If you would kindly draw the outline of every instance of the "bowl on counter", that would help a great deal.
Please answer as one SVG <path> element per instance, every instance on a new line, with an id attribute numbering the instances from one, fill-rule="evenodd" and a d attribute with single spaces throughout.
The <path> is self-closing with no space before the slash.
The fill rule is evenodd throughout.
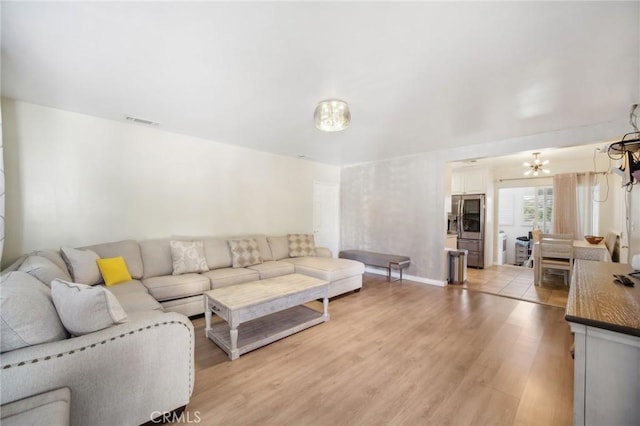
<path id="1" fill-rule="evenodd" d="M 605 238 L 601 236 L 596 236 L 588 235 L 584 237 L 586 241 L 590 243 L 591 244 L 598 244 Z"/>

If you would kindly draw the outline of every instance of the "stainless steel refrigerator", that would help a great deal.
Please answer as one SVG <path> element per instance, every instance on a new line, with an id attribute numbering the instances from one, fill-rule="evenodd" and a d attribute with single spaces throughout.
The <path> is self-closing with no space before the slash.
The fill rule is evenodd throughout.
<path id="1" fill-rule="evenodd" d="M 473 194 L 471 195 L 456 195 L 452 196 L 452 213 L 457 213 L 457 249 L 468 251 L 467 264 L 469 267 L 484 268 L 484 240 L 485 218 L 485 194 Z"/>

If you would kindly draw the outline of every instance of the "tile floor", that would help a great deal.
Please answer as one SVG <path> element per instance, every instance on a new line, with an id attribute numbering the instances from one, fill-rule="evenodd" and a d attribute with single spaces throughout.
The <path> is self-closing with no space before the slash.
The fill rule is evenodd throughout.
<path id="1" fill-rule="evenodd" d="M 463 288 L 523 300 L 555 306 L 565 308 L 568 295 L 568 288 L 564 285 L 562 275 L 545 274 L 542 286 L 535 286 L 533 269 L 523 267 L 507 265 L 501 265 L 483 269 L 467 268 L 467 282 L 462 285 Z"/>

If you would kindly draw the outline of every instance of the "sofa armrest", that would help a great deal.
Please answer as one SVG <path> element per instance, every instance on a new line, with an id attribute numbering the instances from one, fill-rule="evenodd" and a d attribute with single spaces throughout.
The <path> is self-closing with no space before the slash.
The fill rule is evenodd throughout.
<path id="1" fill-rule="evenodd" d="M 70 390 L 65 387 L 29 397 L 0 406 L 0 421 L 4 426 L 40 424 L 45 423 L 52 425 L 69 425 L 70 399 L 71 399 Z"/>
<path id="2" fill-rule="evenodd" d="M 166 411 L 170 411 L 188 404 L 194 385 L 194 333 L 192 324 L 186 316 L 176 313 L 149 312 L 133 317 L 131 321 L 86 335 L 60 341 L 31 346 L 2 354 L 0 376 L 2 386 L 1 403 L 3 404 L 61 387 L 68 387 L 72 392 L 71 424 L 111 425 L 116 424 L 142 424 Z"/>
<path id="3" fill-rule="evenodd" d="M 333 257 L 331 250 L 329 248 L 321 247 L 316 247 L 316 256 L 321 257 L 329 257 L 329 258 Z"/>

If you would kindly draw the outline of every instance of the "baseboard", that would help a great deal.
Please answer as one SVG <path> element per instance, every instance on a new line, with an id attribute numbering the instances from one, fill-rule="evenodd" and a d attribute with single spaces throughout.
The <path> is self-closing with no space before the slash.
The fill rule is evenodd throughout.
<path id="1" fill-rule="evenodd" d="M 403 279 L 425 284 L 437 286 L 444 287 L 448 285 L 447 281 L 443 280 L 436 280 L 428 278 L 410 275 L 403 273 Z M 378 268 L 369 266 L 365 266 L 365 272 L 367 272 L 379 275 L 387 276 L 387 270 L 383 268 Z M 394 272 L 392 279 L 397 279 L 397 272 Z"/>

